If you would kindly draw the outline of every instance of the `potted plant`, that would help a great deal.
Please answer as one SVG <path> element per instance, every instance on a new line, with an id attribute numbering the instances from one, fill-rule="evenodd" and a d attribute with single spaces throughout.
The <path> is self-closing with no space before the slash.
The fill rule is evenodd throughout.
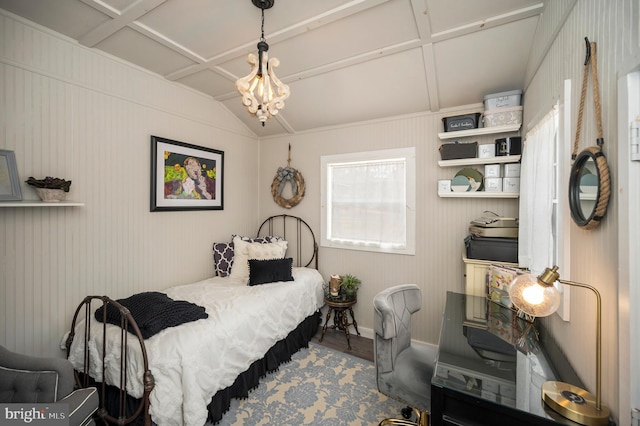
<path id="1" fill-rule="evenodd" d="M 347 299 L 352 299 L 356 297 L 357 291 L 361 283 L 360 279 L 354 275 L 350 274 L 346 274 L 341 276 L 341 281 L 340 286 L 344 293 Z"/>
<path id="2" fill-rule="evenodd" d="M 63 179 L 48 176 L 43 179 L 38 180 L 33 177 L 31 177 L 25 182 L 34 188 L 44 203 L 45 202 L 58 202 L 65 199 L 65 193 L 69 192 L 70 188 L 71 182 Z"/>

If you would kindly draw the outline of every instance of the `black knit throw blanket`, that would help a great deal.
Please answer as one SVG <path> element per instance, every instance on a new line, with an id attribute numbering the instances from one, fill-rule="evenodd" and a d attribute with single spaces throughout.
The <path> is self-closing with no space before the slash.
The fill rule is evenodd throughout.
<path id="1" fill-rule="evenodd" d="M 204 307 L 186 301 L 177 301 L 170 298 L 165 294 L 157 292 L 142 292 L 116 301 L 128 309 L 138 326 L 144 339 L 148 338 L 167 328 L 209 317 Z M 106 322 L 119 326 L 121 322 L 121 314 L 119 309 L 112 304 L 107 304 Z M 104 306 L 96 310 L 95 317 L 98 321 L 103 321 Z M 130 323 L 127 330 L 135 334 L 134 329 Z"/>

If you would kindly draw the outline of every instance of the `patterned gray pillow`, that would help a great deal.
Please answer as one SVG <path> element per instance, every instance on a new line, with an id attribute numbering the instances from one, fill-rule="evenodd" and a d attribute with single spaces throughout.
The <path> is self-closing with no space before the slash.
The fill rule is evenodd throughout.
<path id="1" fill-rule="evenodd" d="M 234 249 L 233 238 L 237 235 L 232 235 L 231 242 L 223 243 L 214 243 L 213 247 L 214 269 L 217 276 L 226 277 L 230 274 L 233 262 L 234 254 Z M 269 236 L 254 238 L 250 237 L 238 236 L 243 240 L 251 243 L 255 242 L 262 243 L 269 243 L 277 241 L 282 241 L 283 237 Z"/>
<path id="2" fill-rule="evenodd" d="M 228 243 L 214 243 L 213 248 L 214 268 L 217 275 L 221 277 L 225 277 L 229 275 L 233 261 L 234 253 L 233 246 L 233 242 Z"/>

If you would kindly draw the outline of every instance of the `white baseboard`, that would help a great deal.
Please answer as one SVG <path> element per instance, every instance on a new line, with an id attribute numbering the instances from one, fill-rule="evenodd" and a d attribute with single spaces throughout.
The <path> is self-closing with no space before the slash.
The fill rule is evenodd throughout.
<path id="1" fill-rule="evenodd" d="M 360 332 L 362 337 L 368 338 L 373 340 L 375 333 L 373 329 L 359 326 L 358 329 Z M 418 346 L 422 346 L 426 347 L 435 352 L 437 352 L 437 345 L 413 339 L 412 340 L 412 344 Z M 355 328 L 354 330 L 352 326 L 350 330 L 351 334 L 355 333 Z"/>

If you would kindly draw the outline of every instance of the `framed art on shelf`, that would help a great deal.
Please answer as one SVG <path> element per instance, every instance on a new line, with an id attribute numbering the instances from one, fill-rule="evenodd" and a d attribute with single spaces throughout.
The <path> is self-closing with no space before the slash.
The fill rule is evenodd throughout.
<path id="1" fill-rule="evenodd" d="M 17 169 L 15 157 L 15 153 L 12 151 L 0 149 L 0 201 L 18 201 L 22 200 L 20 184 Z"/>
<path id="2" fill-rule="evenodd" d="M 151 198 L 150 211 L 211 210 L 223 210 L 223 192 L 224 152 L 214 149 L 199 146 L 151 135 Z"/>

